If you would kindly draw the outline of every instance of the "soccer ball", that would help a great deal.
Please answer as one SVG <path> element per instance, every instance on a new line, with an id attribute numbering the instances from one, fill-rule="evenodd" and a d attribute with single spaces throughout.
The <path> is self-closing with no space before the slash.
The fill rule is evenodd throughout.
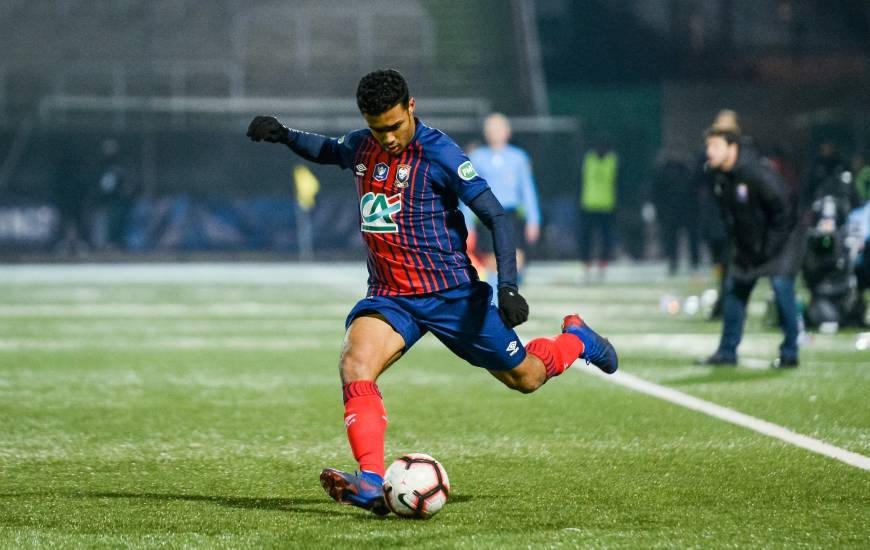
<path id="1" fill-rule="evenodd" d="M 447 474 L 442 465 L 431 456 L 421 453 L 410 453 L 404 455 L 391 464 L 386 473 L 383 487 L 386 502 L 391 511 L 402 517 L 428 519 L 437 513 L 447 501 L 450 488 Z"/>

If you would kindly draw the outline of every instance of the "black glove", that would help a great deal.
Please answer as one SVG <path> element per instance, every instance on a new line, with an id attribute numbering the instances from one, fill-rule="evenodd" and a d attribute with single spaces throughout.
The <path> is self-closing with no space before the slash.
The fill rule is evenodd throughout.
<path id="1" fill-rule="evenodd" d="M 502 287 L 498 289 L 498 305 L 501 318 L 508 327 L 512 328 L 523 323 L 528 319 L 529 309 L 528 305 L 525 299 L 518 293 L 517 289 L 509 287 Z"/>
<path id="2" fill-rule="evenodd" d="M 248 128 L 246 135 L 253 141 L 259 142 L 264 140 L 271 143 L 281 143 L 288 144 L 290 132 L 275 116 L 256 116 L 251 122 Z"/>

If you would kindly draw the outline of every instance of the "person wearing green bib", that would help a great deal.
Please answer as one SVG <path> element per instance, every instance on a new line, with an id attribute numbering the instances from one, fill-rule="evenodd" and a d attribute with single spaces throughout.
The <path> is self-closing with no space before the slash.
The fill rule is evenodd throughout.
<path id="1" fill-rule="evenodd" d="M 594 260 L 593 251 L 594 245 L 593 236 L 597 237 L 600 243 L 597 256 L 599 272 L 599 280 L 603 280 L 608 263 L 612 258 L 613 238 L 612 228 L 613 216 L 617 202 L 617 185 L 618 155 L 610 149 L 605 141 L 601 140 L 595 148 L 586 153 L 583 163 L 580 202 L 579 236 L 580 256 L 585 265 L 585 272 L 587 280 L 591 278 Z"/>

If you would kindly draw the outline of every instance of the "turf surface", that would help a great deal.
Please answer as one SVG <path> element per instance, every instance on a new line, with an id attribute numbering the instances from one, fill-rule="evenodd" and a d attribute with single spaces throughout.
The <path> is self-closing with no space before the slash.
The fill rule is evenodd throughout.
<path id="1" fill-rule="evenodd" d="M 484 371 L 465 365 L 428 336 L 379 381 L 390 417 L 387 457 L 410 451 L 428 452 L 443 462 L 454 490 L 444 511 L 429 522 L 383 519 L 329 501 L 317 482 L 324 466 L 355 467 L 345 439 L 336 366 L 345 313 L 362 294 L 364 277 L 357 266 L 288 267 L 272 266 L 10 267 L 0 268 L 0 547 L 385 547 L 705 547 L 870 547 L 870 473 L 582 373 L 583 363 L 528 397 L 508 391 Z M 870 456 L 870 352 L 854 351 L 854 332 L 815 336 L 803 349 L 800 369 L 783 372 L 757 368 L 714 370 L 692 366 L 693 359 L 714 350 L 719 326 L 696 317 L 667 315 L 659 310 L 660 296 L 702 291 L 705 280 L 660 278 L 654 269 L 619 269 L 609 284 L 580 287 L 574 284 L 570 266 L 533 268 L 524 289 L 533 317 L 520 331 L 523 338 L 554 333 L 563 314 L 576 309 L 618 346 L 624 371 Z M 742 355 L 752 365 L 774 358 L 779 334 L 762 321 L 766 287 L 755 291 Z"/>

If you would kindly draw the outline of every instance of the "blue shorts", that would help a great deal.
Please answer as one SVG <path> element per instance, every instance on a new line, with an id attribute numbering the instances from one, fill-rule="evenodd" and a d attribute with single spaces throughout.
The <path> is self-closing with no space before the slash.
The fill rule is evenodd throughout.
<path id="1" fill-rule="evenodd" d="M 484 282 L 476 281 L 443 291 L 419 296 L 372 296 L 359 301 L 350 312 L 346 320 L 346 328 L 359 316 L 372 313 L 380 314 L 404 339 L 406 351 L 410 349 L 428 330 L 454 353 L 473 365 L 491 370 L 504 371 L 513 369 L 521 363 L 527 354 L 514 330 L 505 325 L 492 301 L 492 288 Z"/>

